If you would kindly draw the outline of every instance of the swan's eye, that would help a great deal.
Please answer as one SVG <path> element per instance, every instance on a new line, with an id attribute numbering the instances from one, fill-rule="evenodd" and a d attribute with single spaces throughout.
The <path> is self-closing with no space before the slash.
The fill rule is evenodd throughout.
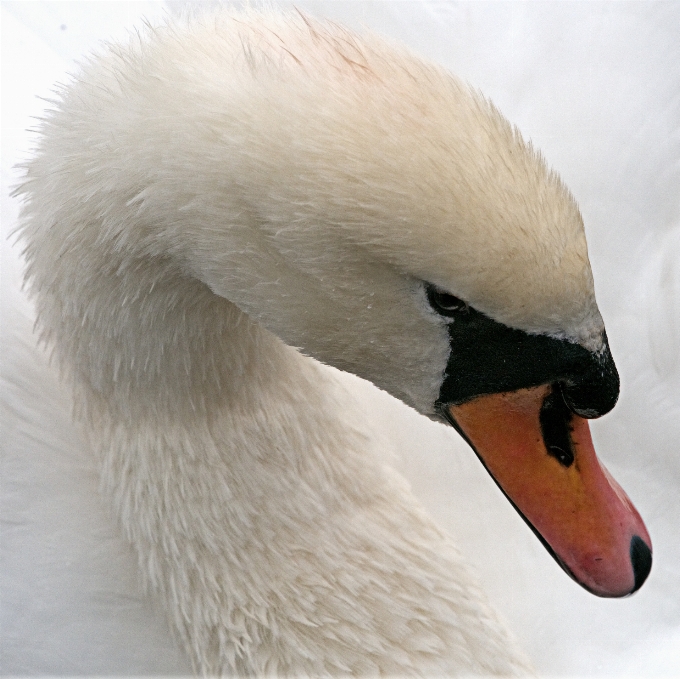
<path id="1" fill-rule="evenodd" d="M 466 311 L 469 309 L 468 304 L 459 298 L 433 286 L 428 286 L 427 290 L 427 294 L 430 304 L 435 311 L 442 315 L 451 316 L 460 311 Z"/>

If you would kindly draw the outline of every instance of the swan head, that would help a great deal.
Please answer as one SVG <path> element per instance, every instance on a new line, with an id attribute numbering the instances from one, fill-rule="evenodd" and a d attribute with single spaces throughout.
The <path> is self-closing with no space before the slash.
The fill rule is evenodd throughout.
<path id="1" fill-rule="evenodd" d="M 624 596 L 639 588 L 651 569 L 651 539 L 633 505 L 596 459 L 586 420 L 607 413 L 616 403 L 620 384 L 596 301 L 582 218 L 571 194 L 535 151 L 485 98 L 441 69 L 375 37 L 360 38 L 339 27 L 298 18 L 258 16 L 253 20 L 226 18 L 192 25 L 180 42 L 172 32 L 157 31 L 143 47 L 136 43 L 93 64 L 63 103 L 66 118 L 85 101 L 99 113 L 91 128 L 73 126 L 81 156 L 68 175 L 74 185 L 83 167 L 104 172 L 98 217 L 111 224 L 112 253 L 126 249 L 135 261 L 168 261 L 234 304 L 288 344 L 321 361 L 364 377 L 428 417 L 447 420 L 467 439 L 491 475 L 563 568 L 587 589 L 601 596 Z M 83 179 L 83 205 L 98 176 L 90 169 Z M 125 200 L 109 199 L 109 185 Z M 70 162 L 57 146 L 53 157 Z M 144 124 L 129 125 L 135 114 Z M 94 140 L 83 149 L 80 138 Z"/>
<path id="2" fill-rule="evenodd" d="M 238 157 L 240 214 L 251 220 L 241 235 L 240 263 L 205 252 L 199 268 L 209 272 L 212 289 L 224 294 L 290 344 L 324 362 L 366 378 L 428 416 L 448 421 L 464 436 L 501 489 L 565 571 L 587 589 L 601 596 L 624 596 L 640 588 L 651 568 L 651 540 L 638 512 L 596 458 L 587 420 L 607 413 L 616 403 L 620 383 L 596 300 L 582 219 L 574 198 L 538 154 L 487 100 L 447 73 L 377 40 L 365 43 L 317 26 L 315 48 L 310 51 L 298 34 L 289 35 L 278 65 L 260 63 L 255 99 L 241 133 L 267 151 L 243 153 Z"/>

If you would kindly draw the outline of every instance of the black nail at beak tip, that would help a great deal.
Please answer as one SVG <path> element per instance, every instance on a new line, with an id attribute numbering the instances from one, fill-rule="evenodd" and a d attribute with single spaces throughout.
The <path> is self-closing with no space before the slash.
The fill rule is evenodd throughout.
<path id="1" fill-rule="evenodd" d="M 635 578 L 635 583 L 631 594 L 637 591 L 643 584 L 647 578 L 651 570 L 652 564 L 652 553 L 649 547 L 638 535 L 632 537 L 630 545 L 630 556 Z"/>

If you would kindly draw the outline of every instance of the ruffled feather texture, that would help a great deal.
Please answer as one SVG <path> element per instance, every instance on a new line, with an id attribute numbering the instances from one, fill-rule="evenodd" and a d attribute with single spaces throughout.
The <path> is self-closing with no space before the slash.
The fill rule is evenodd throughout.
<path id="1" fill-rule="evenodd" d="M 680 499 L 680 457 L 677 452 L 680 429 L 680 109 L 680 11 L 672 3 L 619 4 L 297 3 L 299 9 L 354 25 L 362 24 L 405 42 L 480 87 L 545 155 L 575 194 L 584 216 L 599 303 L 622 378 L 622 398 L 614 411 L 592 427 L 600 457 L 627 490 L 646 520 L 656 547 L 653 574 L 640 592 L 624 602 L 595 599 L 564 577 L 453 432 L 428 421 L 357 378 L 343 378 L 399 456 L 394 462 L 433 517 L 451 534 L 497 608 L 522 642 L 541 674 L 669 676 L 680 674 Z M 18 208 L 8 191 L 19 175 L 11 167 L 25 156 L 31 138 L 22 131 L 44 106 L 33 94 L 49 95 L 49 87 L 74 69 L 71 59 L 138 24 L 142 14 L 156 18 L 164 9 L 160 3 L 72 6 L 48 3 L 3 3 L 2 306 L 2 660 L 2 674 L 188 674 L 191 668 L 158 610 L 140 587 L 135 559 L 98 492 L 98 475 L 91 451 L 70 420 L 70 395 L 32 335 L 33 311 L 22 292 L 19 252 L 6 238 L 16 224 Z M 168 3 L 170 11 L 179 11 L 181 3 Z"/>

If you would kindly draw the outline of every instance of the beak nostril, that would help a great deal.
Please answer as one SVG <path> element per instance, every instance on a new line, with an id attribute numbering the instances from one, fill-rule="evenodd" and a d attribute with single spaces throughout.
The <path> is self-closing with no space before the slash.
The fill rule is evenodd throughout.
<path id="1" fill-rule="evenodd" d="M 635 592 L 643 585 L 651 570 L 652 562 L 652 553 L 649 547 L 638 535 L 632 537 L 630 545 L 630 556 L 635 578 L 635 582 L 634 587 L 631 593 Z"/>
<path id="2" fill-rule="evenodd" d="M 574 461 L 574 453 L 571 438 L 570 424 L 572 419 L 572 415 L 563 398 L 561 389 L 558 384 L 554 384 L 550 392 L 545 398 L 540 410 L 539 419 L 544 443 L 548 454 L 556 458 L 563 467 L 568 468 Z"/>

